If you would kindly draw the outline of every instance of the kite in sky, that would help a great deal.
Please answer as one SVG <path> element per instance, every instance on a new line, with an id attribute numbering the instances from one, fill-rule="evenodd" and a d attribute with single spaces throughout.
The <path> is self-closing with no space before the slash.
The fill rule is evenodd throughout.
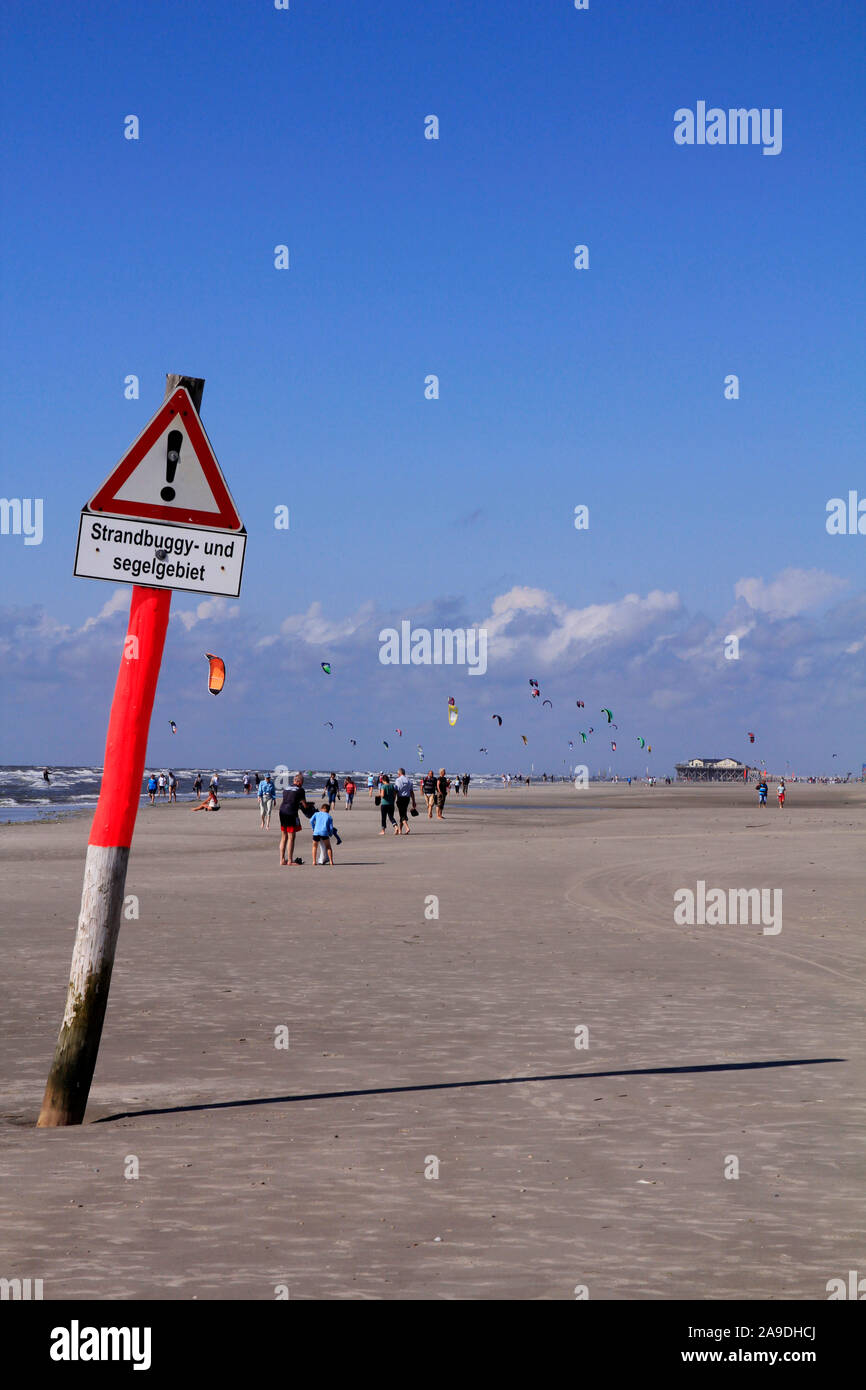
<path id="1" fill-rule="evenodd" d="M 323 727 L 324 726 L 330 727 L 333 731 L 334 727 L 334 724 L 330 721 L 324 721 Z"/>
<path id="2" fill-rule="evenodd" d="M 450 726 L 453 727 L 457 721 L 459 712 L 456 705 L 449 703 L 448 714 L 448 721 Z"/>
<path id="3" fill-rule="evenodd" d="M 549 699 L 545 699 L 542 703 L 542 706 L 547 705 L 548 705 L 552 708 L 552 703 Z"/>
<path id="4" fill-rule="evenodd" d="M 521 735 L 522 740 L 524 745 L 528 747 L 528 740 L 526 736 L 525 735 Z"/>
<path id="5" fill-rule="evenodd" d="M 751 744 L 755 744 L 755 735 L 753 732 L 749 732 L 748 737 Z"/>
<path id="6" fill-rule="evenodd" d="M 607 722 L 610 724 L 612 721 L 612 712 L 609 708 L 602 707 L 601 712 L 606 714 L 607 718 Z"/>
<path id="7" fill-rule="evenodd" d="M 205 653 L 205 657 L 210 661 L 208 690 L 216 696 L 222 691 L 225 681 L 226 674 L 224 660 L 210 653 Z"/>
<path id="8" fill-rule="evenodd" d="M 352 746 L 356 746 L 357 742 L 355 739 L 351 738 L 350 737 L 349 741 Z"/>
<path id="9" fill-rule="evenodd" d="M 321 668 L 323 672 L 329 675 L 331 674 L 331 664 L 327 662 L 321 662 Z"/>
<path id="10" fill-rule="evenodd" d="M 616 742 L 612 741 L 611 744 L 611 750 L 616 751 L 617 746 Z"/>
<path id="11" fill-rule="evenodd" d="M 172 733 L 176 735 L 177 727 L 175 721 L 171 720 L 169 722 Z"/>
<path id="12" fill-rule="evenodd" d="M 490 717 L 497 721 L 500 728 L 502 724 L 502 718 L 499 714 L 494 714 Z"/>

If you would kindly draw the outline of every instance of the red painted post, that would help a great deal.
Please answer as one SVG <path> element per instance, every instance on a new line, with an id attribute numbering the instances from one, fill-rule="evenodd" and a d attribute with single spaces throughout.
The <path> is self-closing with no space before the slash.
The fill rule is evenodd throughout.
<path id="1" fill-rule="evenodd" d="M 37 1125 L 49 1128 L 82 1123 L 97 1059 L 123 905 L 128 859 L 141 793 L 148 734 L 170 612 L 171 591 L 137 586 L 133 587 L 129 622 L 109 719 L 102 784 L 87 849 L 82 899 L 65 1010 Z M 180 384 L 198 388 L 194 400 L 198 410 L 204 383 L 197 379 L 169 377 L 166 397 Z"/>

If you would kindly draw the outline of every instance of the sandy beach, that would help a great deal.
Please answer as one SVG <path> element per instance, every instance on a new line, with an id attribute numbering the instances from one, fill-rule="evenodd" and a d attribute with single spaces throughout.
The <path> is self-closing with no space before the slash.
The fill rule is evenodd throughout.
<path id="1" fill-rule="evenodd" d="M 364 788 L 351 815 L 338 805 L 337 867 L 311 869 L 309 831 L 298 838 L 303 868 L 277 867 L 278 824 L 261 831 L 255 801 L 226 802 L 220 815 L 190 815 L 186 803 L 141 807 L 126 886 L 139 911 L 123 924 L 100 1054 L 85 1126 L 60 1131 L 33 1128 L 63 1009 L 90 818 L 0 828 L 4 929 L 2 1102 L 0 1106 L 0 1274 L 43 1279 L 45 1299 L 273 1299 L 280 1285 L 295 1299 L 573 1299 L 579 1285 L 594 1299 L 826 1299 L 826 1281 L 863 1266 L 862 1213 L 866 1046 L 862 1025 L 865 786 L 791 785 L 787 808 L 759 810 L 751 788 L 541 785 L 450 799 L 442 825 L 418 818 L 408 839 L 382 838 Z M 673 894 L 700 881 L 709 887 L 781 889 L 784 918 L 776 935 L 757 925 L 676 925 Z"/>

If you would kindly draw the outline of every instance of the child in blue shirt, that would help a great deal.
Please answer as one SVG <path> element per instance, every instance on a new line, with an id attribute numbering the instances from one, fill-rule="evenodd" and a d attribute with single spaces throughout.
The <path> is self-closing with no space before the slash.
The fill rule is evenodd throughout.
<path id="1" fill-rule="evenodd" d="M 320 845 L 327 856 L 327 861 L 332 867 L 334 863 L 333 851 L 330 837 L 336 833 L 328 802 L 324 801 L 321 806 L 320 810 L 313 815 L 310 822 L 314 846 L 312 860 L 313 866 L 317 866 L 318 857 L 318 848 Z"/>

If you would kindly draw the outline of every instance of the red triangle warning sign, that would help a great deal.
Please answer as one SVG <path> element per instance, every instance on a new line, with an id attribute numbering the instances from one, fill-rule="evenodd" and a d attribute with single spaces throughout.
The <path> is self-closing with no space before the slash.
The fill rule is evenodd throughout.
<path id="1" fill-rule="evenodd" d="M 185 387 L 178 387 L 155 415 L 87 505 L 88 510 L 136 519 L 240 531 L 243 526 L 191 397 Z"/>

